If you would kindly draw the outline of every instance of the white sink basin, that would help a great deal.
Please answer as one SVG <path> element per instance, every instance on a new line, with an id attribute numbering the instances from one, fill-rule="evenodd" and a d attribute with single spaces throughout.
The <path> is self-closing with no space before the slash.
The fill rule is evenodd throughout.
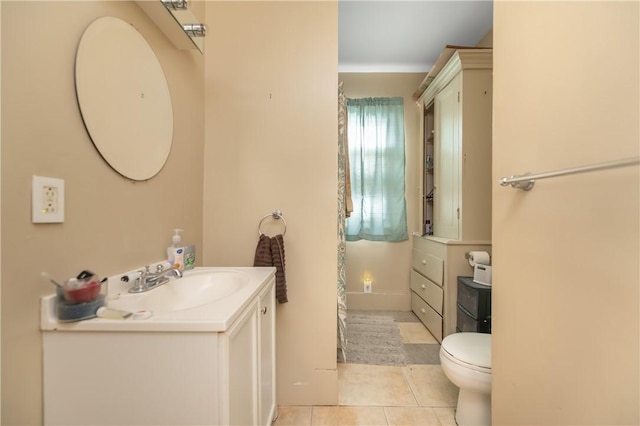
<path id="1" fill-rule="evenodd" d="M 107 318 L 96 318 L 74 322 L 60 322 L 57 318 L 56 304 L 57 296 L 53 294 L 43 297 L 41 303 L 41 330 L 78 331 L 119 331 L 130 332 L 149 331 L 172 332 L 224 332 L 256 296 L 275 276 L 275 267 L 198 267 L 185 273 L 183 278 L 173 279 L 168 283 L 143 293 L 133 294 L 127 292 L 131 284 L 122 282 L 120 274 L 109 277 L 107 307 L 134 313 L 143 310 L 151 311 L 151 316 L 130 316 L 126 320 Z"/>
<path id="2" fill-rule="evenodd" d="M 118 300 L 109 301 L 108 307 L 134 312 L 143 309 L 150 310 L 155 313 L 171 311 L 178 311 L 206 305 L 227 297 L 240 290 L 249 283 L 249 277 L 239 271 L 227 270 L 210 271 L 195 270 L 186 272 L 182 278 L 177 278 L 157 288 L 142 293 L 121 295 Z"/>

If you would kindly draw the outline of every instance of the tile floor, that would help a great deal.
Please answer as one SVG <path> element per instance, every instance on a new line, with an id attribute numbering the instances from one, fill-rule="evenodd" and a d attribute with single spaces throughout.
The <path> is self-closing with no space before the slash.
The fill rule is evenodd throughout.
<path id="1" fill-rule="evenodd" d="M 338 406 L 278 406 L 279 414 L 274 426 L 295 425 L 304 425 L 308 426 L 325 425 L 408 426 L 412 425 L 429 426 L 455 426 L 454 409 L 457 399 L 458 389 L 446 378 L 439 364 L 411 364 L 404 366 L 388 366 L 342 363 L 338 363 Z M 412 313 L 396 313 L 394 317 L 399 328 L 404 343 L 408 346 L 415 344 L 438 344 L 436 340 Z"/>

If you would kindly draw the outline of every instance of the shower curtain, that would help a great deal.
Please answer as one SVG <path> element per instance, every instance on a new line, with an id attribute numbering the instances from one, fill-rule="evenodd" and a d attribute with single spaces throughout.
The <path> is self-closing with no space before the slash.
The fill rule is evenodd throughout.
<path id="1" fill-rule="evenodd" d="M 349 164 L 347 142 L 347 127 L 346 98 L 344 94 L 342 81 L 338 88 L 338 241 L 337 254 L 338 258 L 337 285 L 337 294 L 338 336 L 343 359 L 346 362 L 345 350 L 348 343 L 346 337 L 346 319 L 347 315 L 346 294 L 346 269 L 345 265 L 346 247 L 346 242 L 345 223 L 347 218 L 352 210 L 350 191 L 350 181 Z"/>

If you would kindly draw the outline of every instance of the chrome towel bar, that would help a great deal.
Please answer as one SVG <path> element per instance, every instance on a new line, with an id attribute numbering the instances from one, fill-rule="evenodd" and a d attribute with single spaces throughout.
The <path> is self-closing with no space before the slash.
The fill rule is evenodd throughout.
<path id="1" fill-rule="evenodd" d="M 554 171 L 534 174 L 515 175 L 508 177 L 503 177 L 499 180 L 500 186 L 506 186 L 510 185 L 512 188 L 516 188 L 528 191 L 532 189 L 536 180 L 554 177 L 588 172 L 616 168 L 636 165 L 640 164 L 640 157 L 632 157 L 630 158 L 600 163 Z"/>
<path id="2" fill-rule="evenodd" d="M 270 214 L 264 216 L 260 221 L 258 227 L 258 232 L 259 236 L 263 235 L 262 229 L 261 229 L 264 222 L 266 220 L 270 218 L 274 220 L 282 220 L 282 221 L 284 228 L 282 233 L 283 237 L 286 233 L 287 227 L 286 222 L 281 211 L 277 209 Z"/>

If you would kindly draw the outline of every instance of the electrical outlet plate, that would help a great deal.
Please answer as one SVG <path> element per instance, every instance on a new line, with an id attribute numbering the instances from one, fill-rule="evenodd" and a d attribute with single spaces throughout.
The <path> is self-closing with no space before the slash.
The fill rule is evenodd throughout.
<path id="1" fill-rule="evenodd" d="M 365 282 L 364 285 L 364 293 L 371 293 L 372 291 L 372 286 L 371 282 Z"/>
<path id="2" fill-rule="evenodd" d="M 64 222 L 64 180 L 55 178 L 36 176 L 32 176 L 32 223 L 60 223 Z"/>

